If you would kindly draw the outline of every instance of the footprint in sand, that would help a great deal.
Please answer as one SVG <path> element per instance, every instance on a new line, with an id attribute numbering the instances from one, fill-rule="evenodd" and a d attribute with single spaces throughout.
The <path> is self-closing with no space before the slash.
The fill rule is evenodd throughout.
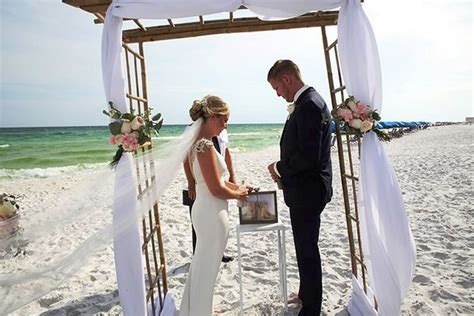
<path id="1" fill-rule="evenodd" d="M 430 278 L 427 277 L 423 275 L 417 275 L 413 278 L 413 282 L 418 283 L 422 285 L 426 285 L 433 284 L 433 283 Z"/>
<path id="2" fill-rule="evenodd" d="M 448 254 L 439 252 L 435 252 L 434 251 L 433 256 L 438 259 L 445 260 L 449 258 L 450 256 Z"/>

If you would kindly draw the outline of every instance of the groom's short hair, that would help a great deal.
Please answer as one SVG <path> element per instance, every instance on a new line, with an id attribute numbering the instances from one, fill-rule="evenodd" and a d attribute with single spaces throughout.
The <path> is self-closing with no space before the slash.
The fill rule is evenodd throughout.
<path id="1" fill-rule="evenodd" d="M 277 60 L 273 66 L 270 69 L 267 76 L 267 82 L 271 79 L 275 79 L 279 80 L 285 74 L 293 74 L 297 79 L 302 80 L 301 74 L 299 69 L 298 67 L 293 61 L 289 60 Z"/>

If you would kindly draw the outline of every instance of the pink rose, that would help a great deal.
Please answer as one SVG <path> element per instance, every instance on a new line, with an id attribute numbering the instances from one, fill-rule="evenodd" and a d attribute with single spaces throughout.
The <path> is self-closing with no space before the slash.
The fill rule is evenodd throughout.
<path id="1" fill-rule="evenodd" d="M 367 105 L 364 104 L 359 102 L 357 105 L 357 112 L 361 114 L 366 114 L 368 113 L 368 109 L 369 109 Z"/>
<path id="2" fill-rule="evenodd" d="M 122 134 L 118 134 L 116 135 L 115 136 L 115 144 L 119 144 L 118 145 L 122 143 L 123 134 L 122 136 Z"/>
<path id="3" fill-rule="evenodd" d="M 353 118 L 352 111 L 348 109 L 339 108 L 337 111 L 337 114 L 338 116 L 343 118 L 345 122 L 348 122 Z"/>
<path id="4" fill-rule="evenodd" d="M 116 145 L 116 140 L 115 135 L 111 135 L 109 138 L 109 144 L 114 145 Z"/>
<path id="5" fill-rule="evenodd" d="M 124 134 L 122 137 L 122 145 L 125 151 L 132 151 L 137 150 L 140 146 L 140 144 L 138 142 L 138 133 L 136 132 L 131 132 L 133 133 Z"/>

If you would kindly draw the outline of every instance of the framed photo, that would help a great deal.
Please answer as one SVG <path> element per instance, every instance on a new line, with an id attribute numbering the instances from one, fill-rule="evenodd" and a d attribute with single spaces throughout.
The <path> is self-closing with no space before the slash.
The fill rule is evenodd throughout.
<path id="1" fill-rule="evenodd" d="M 255 224 L 274 223 L 278 222 L 278 217 L 276 191 L 261 191 L 259 192 L 254 192 L 250 193 L 246 202 L 239 206 L 239 216 L 241 225 L 246 224 Z"/>

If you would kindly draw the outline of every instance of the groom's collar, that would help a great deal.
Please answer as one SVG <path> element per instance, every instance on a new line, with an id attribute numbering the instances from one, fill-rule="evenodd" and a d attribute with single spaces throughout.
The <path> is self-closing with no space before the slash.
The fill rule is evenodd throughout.
<path id="1" fill-rule="evenodd" d="M 309 87 L 310 86 L 306 85 L 306 84 L 302 86 L 295 94 L 294 98 L 293 103 L 296 103 L 298 99 L 304 91 L 306 91 Z"/>

